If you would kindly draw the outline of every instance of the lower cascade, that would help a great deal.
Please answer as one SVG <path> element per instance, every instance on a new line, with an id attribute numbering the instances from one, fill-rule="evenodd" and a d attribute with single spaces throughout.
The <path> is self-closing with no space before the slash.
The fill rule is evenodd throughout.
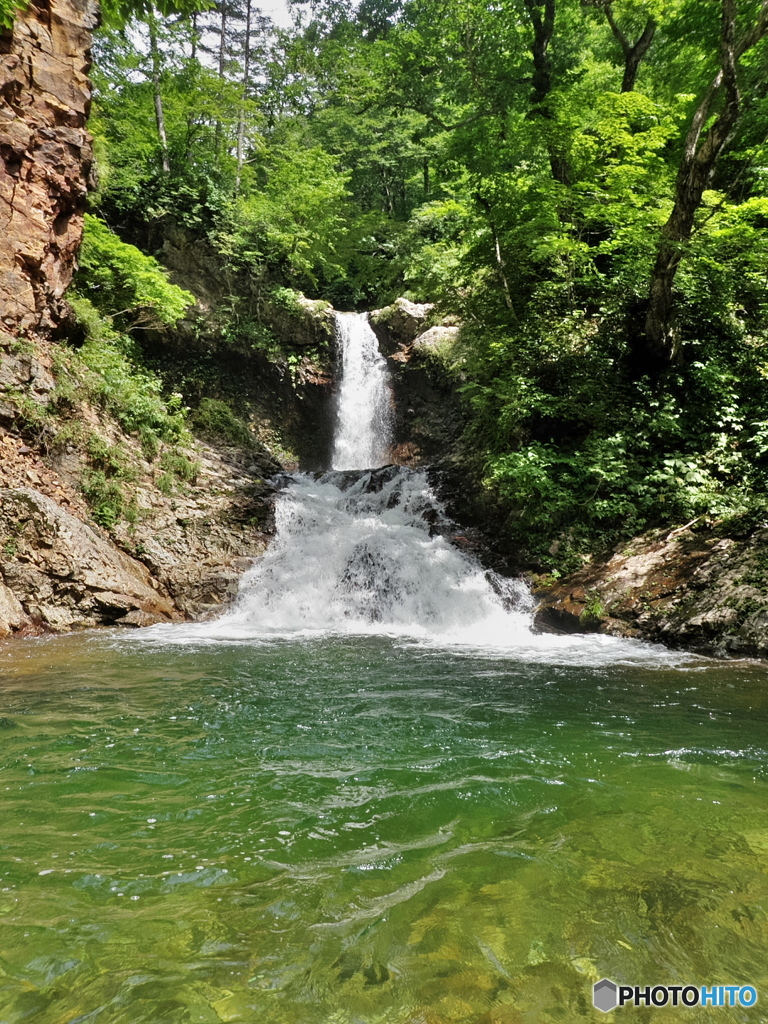
<path id="1" fill-rule="evenodd" d="M 337 313 L 337 333 L 340 363 L 340 385 L 331 473 L 296 476 L 277 500 L 276 537 L 268 551 L 243 579 L 235 607 L 220 623 L 249 633 L 262 631 L 293 632 L 306 630 L 427 634 L 454 640 L 527 633 L 531 601 L 525 586 L 483 571 L 439 534 L 448 523 L 423 471 L 383 465 L 391 443 L 390 416 L 391 399 L 386 365 L 366 314 Z"/>
<path id="2" fill-rule="evenodd" d="M 308 475 L 297 476 L 280 497 L 277 512 L 277 535 L 269 550 L 244 577 L 236 605 L 222 622 L 251 629 L 290 632 L 306 629 L 327 631 L 421 633 L 455 639 L 527 633 L 531 601 L 525 585 L 485 572 L 439 534 L 445 519 L 424 472 L 391 466 L 377 471 L 331 472 L 315 477 Z"/>

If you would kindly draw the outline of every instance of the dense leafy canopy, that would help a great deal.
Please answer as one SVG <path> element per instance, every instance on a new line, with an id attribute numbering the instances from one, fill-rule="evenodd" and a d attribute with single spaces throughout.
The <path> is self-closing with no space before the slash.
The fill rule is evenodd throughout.
<path id="1" fill-rule="evenodd" d="M 248 0 L 220 0 L 210 12 L 179 16 L 158 5 L 136 8 L 128 30 L 105 29 L 98 38 L 94 129 L 102 179 L 93 207 L 119 234 L 152 249 L 171 221 L 206 239 L 233 270 L 330 300 L 339 308 L 381 306 L 399 294 L 436 303 L 466 324 L 452 367 L 472 415 L 466 449 L 483 464 L 485 483 L 509 510 L 508 527 L 540 559 L 566 565 L 597 544 L 655 524 L 740 512 L 762 502 L 768 465 L 766 248 L 768 155 L 767 1 L 763 0 L 375 0 L 296 3 L 293 30 L 275 30 Z"/>

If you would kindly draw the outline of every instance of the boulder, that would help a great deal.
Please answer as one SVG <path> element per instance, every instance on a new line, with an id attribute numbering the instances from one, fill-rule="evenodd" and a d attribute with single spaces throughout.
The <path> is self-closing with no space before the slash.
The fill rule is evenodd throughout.
<path id="1" fill-rule="evenodd" d="M 0 620 L 9 627 L 6 632 L 21 628 L 29 620 L 42 627 L 57 631 L 102 624 L 145 624 L 150 621 L 166 621 L 177 617 L 169 597 L 154 588 L 147 567 L 119 549 L 106 537 L 65 510 L 52 499 L 32 488 L 0 489 L 0 540 L 4 545 L 2 566 L 3 589 L 0 593 Z"/>
<path id="2" fill-rule="evenodd" d="M 726 536 L 718 529 L 688 526 L 668 532 L 654 531 L 637 538 L 554 585 L 540 587 L 536 594 L 540 603 L 534 619 L 539 629 L 557 632 L 594 631 L 661 642 L 671 646 L 722 655 L 766 656 L 768 652 L 768 529 L 761 528 L 743 537 Z"/>
<path id="3" fill-rule="evenodd" d="M 444 346 L 452 345 L 458 338 L 460 330 L 459 326 L 440 325 L 436 325 L 416 337 L 413 342 L 413 350 L 427 352 L 437 350 Z"/>
<path id="4" fill-rule="evenodd" d="M 31 625 L 31 621 L 24 611 L 23 607 L 14 594 L 5 584 L 0 583 L 0 638 L 7 636 L 11 633 L 22 629 L 26 626 Z"/>
<path id="5" fill-rule="evenodd" d="M 370 323 L 379 340 L 382 351 L 385 355 L 392 356 L 399 348 L 409 346 L 424 330 L 429 315 L 434 308 L 432 304 L 418 304 L 399 297 L 392 305 L 372 312 L 370 316 Z"/>

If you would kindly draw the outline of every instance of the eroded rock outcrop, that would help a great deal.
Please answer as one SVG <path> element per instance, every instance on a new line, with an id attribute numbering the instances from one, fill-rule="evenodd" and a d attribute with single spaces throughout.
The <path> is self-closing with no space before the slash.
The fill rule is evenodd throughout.
<path id="1" fill-rule="evenodd" d="M 594 631 L 661 642 L 669 645 L 726 656 L 768 656 L 768 527 L 741 534 L 732 529 L 731 536 L 716 529 L 682 529 L 640 537 L 557 584 L 539 591 L 540 604 L 535 619 L 540 628 L 569 632 Z"/>
<path id="2" fill-rule="evenodd" d="M 0 33 L 0 323 L 13 333 L 56 328 L 64 313 L 62 297 L 71 280 L 82 235 L 82 221 L 92 166 L 91 139 L 85 128 L 92 91 L 87 76 L 90 66 L 91 31 L 97 23 L 97 5 L 90 0 L 34 0 L 18 15 L 12 28 Z"/>
<path id="3" fill-rule="evenodd" d="M 427 327 L 429 317 L 435 307 L 431 304 L 414 303 L 401 297 L 388 307 L 373 311 L 370 315 L 371 325 L 379 340 L 382 352 L 389 357 L 395 357 L 397 361 L 407 361 L 407 349 L 413 342 Z"/>
<path id="4" fill-rule="evenodd" d="M 434 306 L 430 304 L 418 304 L 399 297 L 392 305 L 371 313 L 370 322 L 389 364 L 394 402 L 394 434 L 393 459 L 400 464 L 418 466 L 439 463 L 452 452 L 465 425 L 465 414 L 456 389 L 456 379 L 447 368 L 448 361 L 442 358 L 459 337 L 459 327 L 451 323 L 433 324 Z"/>
<path id="5" fill-rule="evenodd" d="M 168 595 L 152 585 L 152 578 L 144 565 L 119 549 L 105 537 L 65 510 L 52 499 L 33 488 L 0 490 L 0 532 L 3 538 L 2 583 L 0 594 L 0 636 L 32 624 L 57 631 L 106 623 L 145 625 L 178 617 Z"/>

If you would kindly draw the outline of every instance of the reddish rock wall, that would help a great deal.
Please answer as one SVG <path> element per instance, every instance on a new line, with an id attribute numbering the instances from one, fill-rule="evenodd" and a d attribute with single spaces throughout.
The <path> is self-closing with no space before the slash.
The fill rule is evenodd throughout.
<path id="1" fill-rule="evenodd" d="M 61 298 L 72 277 L 82 233 L 82 218 L 92 170 L 92 142 L 85 128 L 92 94 L 89 81 L 91 33 L 97 22 L 97 6 L 90 0 L 32 0 L 28 7 L 0 37 L 0 325 L 13 334 L 55 328 L 63 314 Z"/>

